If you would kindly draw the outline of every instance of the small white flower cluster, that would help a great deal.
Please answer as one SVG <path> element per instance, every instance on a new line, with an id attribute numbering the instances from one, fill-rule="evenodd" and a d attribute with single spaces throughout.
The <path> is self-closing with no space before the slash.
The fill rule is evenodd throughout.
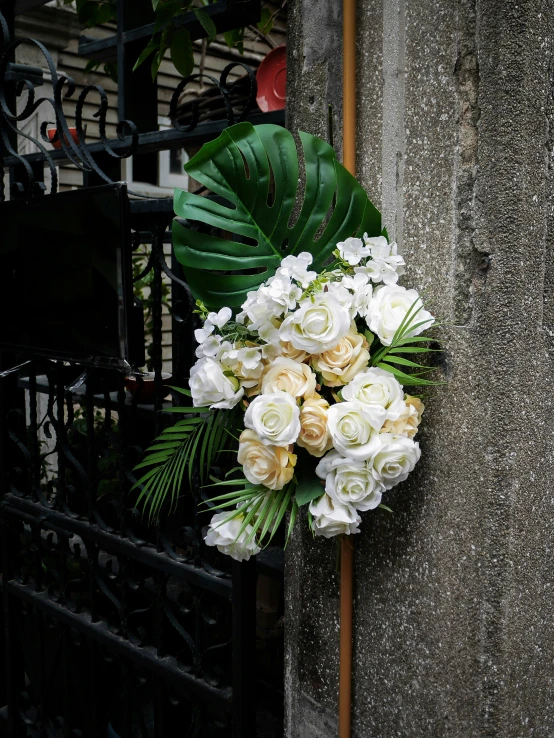
<path id="1" fill-rule="evenodd" d="M 337 245 L 335 268 L 318 274 L 309 270 L 313 257 L 307 253 L 286 257 L 273 277 L 250 293 L 234 321 L 229 308 L 205 315 L 204 327 L 196 331 L 198 360 L 191 372 L 190 387 L 194 406 L 230 409 L 240 402 L 244 408 L 244 429 L 240 436 L 238 460 L 248 481 L 270 494 L 294 482 L 297 446 L 319 461 L 314 472 L 323 480 L 322 495 L 309 504 L 315 534 L 327 537 L 358 532 L 359 513 L 379 506 L 383 493 L 406 478 L 420 458 L 419 444 L 413 440 L 424 410 L 421 401 L 406 395 L 393 373 L 371 365 L 370 349 L 390 346 L 401 323 L 405 337 L 415 336 L 434 323 L 433 315 L 424 310 L 417 292 L 397 285 L 398 276 L 404 272 L 404 261 L 385 237 L 369 238 L 365 234 L 363 239 L 349 238 Z M 211 522 L 205 542 L 238 559 L 248 558 L 260 548 L 249 524 L 240 535 L 242 512 L 234 516 L 219 512 Z"/>

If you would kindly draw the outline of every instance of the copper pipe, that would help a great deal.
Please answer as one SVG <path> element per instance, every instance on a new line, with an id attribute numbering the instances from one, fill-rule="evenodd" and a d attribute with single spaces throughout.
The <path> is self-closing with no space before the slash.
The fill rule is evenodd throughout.
<path id="1" fill-rule="evenodd" d="M 353 545 L 351 537 L 344 535 L 341 540 L 340 628 L 339 695 L 339 738 L 351 738 L 351 694 L 352 650 L 353 636 L 352 632 L 353 590 Z M 356 170 L 356 0 L 343 0 L 343 164 L 354 177 Z"/>
<path id="2" fill-rule="evenodd" d="M 355 176 L 356 164 L 356 15 L 356 5 L 355 0 L 343 0 L 343 165 Z"/>

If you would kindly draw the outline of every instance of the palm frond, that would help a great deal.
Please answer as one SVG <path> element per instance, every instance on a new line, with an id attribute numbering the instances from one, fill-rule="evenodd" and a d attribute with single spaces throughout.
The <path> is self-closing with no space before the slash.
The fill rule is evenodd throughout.
<path id="1" fill-rule="evenodd" d="M 423 308 L 423 301 L 418 297 L 412 304 L 397 329 L 389 346 L 381 346 L 371 358 L 370 364 L 393 374 L 401 384 L 406 386 L 429 385 L 439 385 L 443 383 L 427 379 L 424 376 L 430 372 L 435 371 L 435 367 L 430 367 L 402 356 L 402 354 L 431 354 L 441 349 L 432 349 L 426 346 L 411 346 L 434 340 L 426 336 L 412 336 L 408 334 L 428 324 L 428 320 L 415 322 L 418 314 Z M 415 370 L 409 373 L 398 368 L 399 366 Z"/>

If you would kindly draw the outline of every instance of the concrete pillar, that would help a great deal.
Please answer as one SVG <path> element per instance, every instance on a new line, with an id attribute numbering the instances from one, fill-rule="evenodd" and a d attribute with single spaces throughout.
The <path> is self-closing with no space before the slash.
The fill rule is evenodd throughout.
<path id="1" fill-rule="evenodd" d="M 552 40 L 554 5 L 542 0 L 358 0 L 359 178 L 379 207 L 409 266 L 402 283 L 422 290 L 435 313 L 452 324 L 442 330 L 446 351 L 442 372 L 448 383 L 429 398 L 421 434 L 422 460 L 408 481 L 386 494 L 393 514 L 380 510 L 363 514 L 362 533 L 355 538 L 356 574 L 353 735 L 357 738 L 474 738 L 545 738 L 554 735 L 554 644 L 552 593 L 554 582 L 554 516 L 552 390 L 552 342 L 554 334 L 554 255 L 552 251 L 552 186 L 549 166 L 552 149 Z M 287 553 L 287 738 L 324 738 L 336 736 L 338 669 L 338 582 L 334 541 L 313 540 L 305 526 L 299 526 Z M 326 136 L 328 103 L 334 104 L 336 141 L 340 151 L 341 27 L 340 0 L 293 0 L 289 24 L 289 126 Z"/>

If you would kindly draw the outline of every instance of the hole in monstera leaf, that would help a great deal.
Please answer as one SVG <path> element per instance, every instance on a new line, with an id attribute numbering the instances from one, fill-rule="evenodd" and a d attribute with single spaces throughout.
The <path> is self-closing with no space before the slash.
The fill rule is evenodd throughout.
<path id="1" fill-rule="evenodd" d="M 335 207 L 334 198 L 328 209 L 324 218 L 318 227 L 313 237 L 313 241 L 316 242 L 320 239 L 330 219 L 333 214 Z"/>
<path id="2" fill-rule="evenodd" d="M 272 207 L 275 201 L 275 183 L 274 174 L 272 169 L 270 169 L 270 178 L 268 190 L 267 201 L 267 206 Z"/>
<path id="3" fill-rule="evenodd" d="M 243 160 L 244 167 L 245 169 L 245 173 L 246 179 L 250 180 L 250 173 L 248 164 L 246 159 L 243 153 L 240 149 L 238 149 Z"/>

